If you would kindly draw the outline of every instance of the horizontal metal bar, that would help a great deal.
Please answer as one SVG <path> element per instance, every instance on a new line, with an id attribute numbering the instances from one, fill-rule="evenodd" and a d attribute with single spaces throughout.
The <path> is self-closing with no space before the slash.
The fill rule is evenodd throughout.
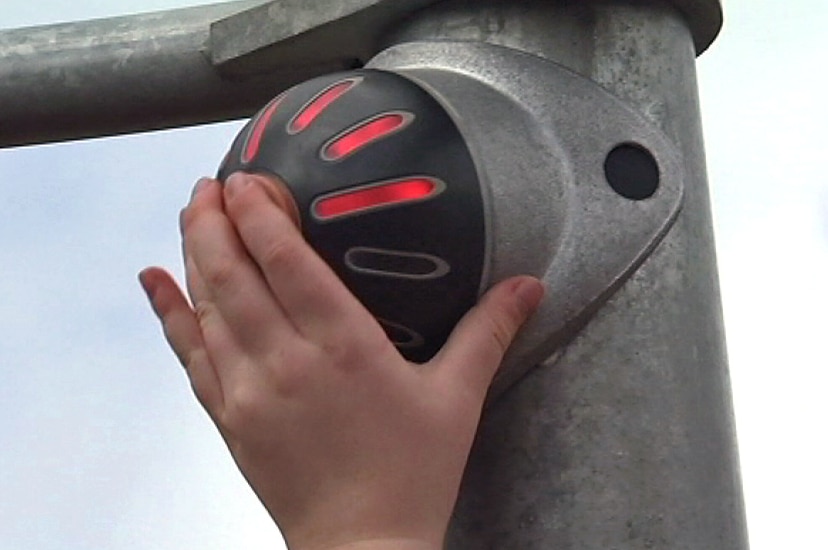
<path id="1" fill-rule="evenodd" d="M 439 0 L 240 0 L 213 5 L 73 23 L 0 31 L 0 147 L 13 146 L 119 134 L 219 121 L 248 116 L 278 92 L 313 76 L 362 64 L 379 50 L 385 32 L 397 21 Z M 716 38 L 722 23 L 720 0 L 670 0 L 687 21 L 699 54 Z"/>
<path id="2" fill-rule="evenodd" d="M 314 65 L 332 58 L 357 60 L 363 64 L 377 52 L 382 35 L 395 22 L 440 0 L 339 0 L 335 2 L 327 0 L 272 0 L 212 24 L 210 48 L 211 60 L 222 72 L 232 74 L 256 74 L 274 67 Z"/>
<path id="3" fill-rule="evenodd" d="M 323 62 L 296 67 L 272 68 L 270 72 L 246 78 L 229 78 L 220 74 L 212 64 L 208 50 L 211 23 L 261 4 L 262 0 L 244 0 L 235 2 L 83 22 L 17 29 L 0 32 L 0 147 L 23 145 L 175 127 L 247 116 L 279 91 L 313 76 L 345 67 L 344 62 Z"/>

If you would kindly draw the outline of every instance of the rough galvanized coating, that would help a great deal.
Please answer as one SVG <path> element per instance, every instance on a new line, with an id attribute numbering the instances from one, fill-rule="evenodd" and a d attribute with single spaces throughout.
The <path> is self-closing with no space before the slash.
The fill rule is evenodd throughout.
<path id="1" fill-rule="evenodd" d="M 231 119 L 250 115 L 279 91 L 314 76 L 354 66 L 380 49 L 381 27 L 439 0 L 352 0 L 336 2 L 337 11 L 321 0 L 239 0 L 231 2 L 132 16 L 13 30 L 0 32 L 0 147 L 118 134 Z M 670 0 L 684 15 L 693 33 L 696 51 L 700 53 L 713 41 L 721 26 L 720 0 Z M 529 41 L 544 40 L 544 29 Z M 525 2 L 518 1 L 507 4 L 519 9 Z M 552 7 L 561 0 L 546 1 Z"/>
<path id="2" fill-rule="evenodd" d="M 510 276 L 529 273 L 542 279 L 550 296 L 521 331 L 509 350 L 492 387 L 490 401 L 526 373 L 533 363 L 544 359 L 581 328 L 595 310 L 624 282 L 669 230 L 682 205 L 684 173 L 680 155 L 667 137 L 649 120 L 592 81 L 575 74 L 548 60 L 509 48 L 476 42 L 411 42 L 387 49 L 371 61 L 370 67 L 394 69 L 429 90 L 452 115 L 472 153 L 486 205 L 487 249 L 482 290 Z M 604 164 L 608 154 L 619 145 L 633 143 L 647 150 L 658 167 L 660 186 L 647 200 L 630 200 L 615 192 L 606 180 Z"/>
<path id="3" fill-rule="evenodd" d="M 116 134 L 238 118 L 252 113 L 282 89 L 316 75 L 346 67 L 336 62 L 288 68 L 242 79 L 225 78 L 209 61 L 210 23 L 259 4 L 262 0 L 243 0 L 235 2 L 139 15 L 2 31 L 0 37 L 0 147 Z"/>
<path id="4" fill-rule="evenodd" d="M 447 6 L 422 16 L 390 38 L 389 42 L 442 39 L 480 40 L 522 49 L 551 59 L 589 78 L 632 106 L 664 131 L 682 154 L 687 175 L 683 208 L 670 232 L 633 276 L 620 288 L 571 342 L 498 399 L 486 412 L 449 536 L 448 547 L 458 549 L 745 550 L 747 543 L 707 187 L 694 61 L 696 51 L 690 31 L 680 13 L 665 4 L 610 2 L 595 4 L 495 6 L 491 3 Z"/>
<path id="5" fill-rule="evenodd" d="M 335 58 L 351 59 L 356 64 L 364 64 L 377 50 L 377 40 L 389 25 L 439 0 L 338 0 L 334 2 L 327 0 L 271 0 L 253 8 L 216 22 L 211 28 L 210 59 L 221 71 L 236 74 L 254 74 L 277 67 L 311 65 Z"/>
<path id="6" fill-rule="evenodd" d="M 743 550 L 747 545 L 724 344 L 693 57 L 708 45 L 720 28 L 721 10 L 717 0 L 668 2 L 625 2 L 463 3 L 421 14 L 388 40 L 389 45 L 414 39 L 459 38 L 501 44 L 549 58 L 589 78 L 627 102 L 669 135 L 683 155 L 688 178 L 683 211 L 661 245 L 572 341 L 543 366 L 533 371 L 486 412 L 449 539 L 451 549 L 603 549 Z M 277 91 L 327 68 L 306 66 L 242 84 L 220 78 L 203 53 L 209 40 L 209 23 L 255 1 L 146 16 L 0 33 L 0 145 L 65 139 L 223 119 L 251 111 Z"/>
<path id="7" fill-rule="evenodd" d="M 315 76 L 356 66 L 378 51 L 377 39 L 386 25 L 436 0 L 338 0 L 333 10 L 328 0 L 240 0 L 213 5 L 74 23 L 0 31 L 0 147 L 109 135 L 247 117 L 282 90 Z"/>

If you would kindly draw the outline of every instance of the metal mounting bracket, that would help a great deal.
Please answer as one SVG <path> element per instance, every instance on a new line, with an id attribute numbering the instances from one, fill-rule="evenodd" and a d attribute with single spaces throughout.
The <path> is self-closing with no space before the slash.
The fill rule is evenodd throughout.
<path id="1" fill-rule="evenodd" d="M 667 233 L 682 206 L 684 176 L 682 159 L 666 135 L 636 111 L 598 85 L 547 60 L 510 49 L 485 44 L 456 42 L 419 42 L 392 47 L 371 60 L 370 67 L 395 71 L 417 82 L 443 103 L 465 136 L 477 166 L 489 210 L 487 269 L 481 290 L 514 274 L 529 273 L 542 278 L 548 290 L 545 301 L 510 349 L 493 386 L 492 395 L 498 395 L 572 337 L 639 266 Z M 647 153 L 657 168 L 658 187 L 650 197 L 637 200 L 620 195 L 608 182 L 606 162 L 612 150 L 626 143 Z"/>
<path id="2" fill-rule="evenodd" d="M 391 24 L 439 0 L 345 0 L 334 2 L 319 0 L 274 0 L 219 20 L 211 25 L 209 54 L 212 64 L 223 74 L 244 75 L 258 74 L 287 67 L 329 65 L 334 61 L 343 66 L 364 64 L 377 50 L 377 41 Z"/>

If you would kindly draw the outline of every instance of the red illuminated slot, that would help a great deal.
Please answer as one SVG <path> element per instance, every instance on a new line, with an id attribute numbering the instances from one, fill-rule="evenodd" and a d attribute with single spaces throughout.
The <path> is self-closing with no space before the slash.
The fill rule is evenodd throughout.
<path id="1" fill-rule="evenodd" d="M 293 134 L 298 133 L 309 127 L 318 116 L 334 102 L 359 83 L 359 79 L 352 79 L 341 82 L 330 87 L 315 98 L 298 113 L 289 124 L 288 131 Z"/>
<path id="2" fill-rule="evenodd" d="M 410 114 L 392 113 L 375 118 L 364 123 L 333 140 L 322 150 L 322 159 L 330 161 L 339 160 L 370 144 L 398 131 L 408 124 L 413 118 Z"/>
<path id="3" fill-rule="evenodd" d="M 325 221 L 377 209 L 430 199 L 442 192 L 444 186 L 440 181 L 427 178 L 421 177 L 392 181 L 326 196 L 318 199 L 313 203 L 312 210 L 316 218 Z"/>
<path id="4" fill-rule="evenodd" d="M 248 163 L 255 159 L 260 147 L 263 135 L 270 121 L 276 112 L 284 97 L 283 94 L 272 101 L 265 109 L 260 117 L 254 124 L 253 128 L 248 136 L 243 149 L 242 162 Z"/>

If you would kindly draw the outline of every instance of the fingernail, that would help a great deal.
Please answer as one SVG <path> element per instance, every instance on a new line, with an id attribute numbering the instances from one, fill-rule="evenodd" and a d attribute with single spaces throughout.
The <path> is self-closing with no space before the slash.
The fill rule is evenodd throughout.
<path id="1" fill-rule="evenodd" d="M 149 302 L 152 309 L 156 316 L 160 317 L 155 300 L 155 296 L 157 288 L 153 283 L 149 274 L 152 268 L 146 268 L 137 275 L 141 286 Z"/>
<path id="2" fill-rule="evenodd" d="M 139 272 L 138 277 L 139 282 L 143 290 L 147 296 L 151 300 L 152 298 L 152 294 L 151 290 L 147 276 L 148 268 Z"/>
<path id="3" fill-rule="evenodd" d="M 193 189 L 191 195 L 191 199 L 194 197 L 209 184 L 211 180 L 205 177 L 198 180 Z"/>
<path id="4" fill-rule="evenodd" d="M 242 172 L 235 172 L 229 177 L 225 183 L 225 190 L 229 198 L 240 191 L 242 187 L 246 185 L 249 181 L 249 175 Z"/>
<path id="5" fill-rule="evenodd" d="M 513 288 L 513 294 L 519 299 L 526 309 L 527 315 L 533 314 L 540 304 L 544 296 L 545 292 L 544 286 L 539 280 L 532 277 L 523 277 L 516 282 Z"/>

